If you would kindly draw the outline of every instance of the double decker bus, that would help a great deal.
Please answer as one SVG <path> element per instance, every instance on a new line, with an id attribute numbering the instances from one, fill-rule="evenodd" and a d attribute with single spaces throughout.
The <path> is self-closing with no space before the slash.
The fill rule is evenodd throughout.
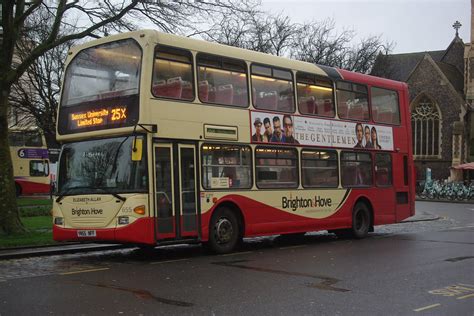
<path id="1" fill-rule="evenodd" d="M 44 137 L 38 130 L 32 129 L 23 129 L 13 128 L 9 130 L 10 155 L 11 156 L 17 196 L 23 195 L 42 194 L 50 194 L 50 176 L 48 152 Z"/>
<path id="2" fill-rule="evenodd" d="M 147 30 L 105 37 L 71 49 L 68 58 L 57 122 L 57 139 L 63 144 L 59 160 L 58 189 L 53 207 L 53 236 L 56 241 L 96 241 L 156 246 L 173 243 L 204 243 L 217 253 L 231 252 L 243 237 L 282 234 L 300 234 L 311 231 L 327 230 L 333 233 L 363 238 L 378 225 L 400 222 L 414 213 L 414 183 L 410 120 L 407 85 L 403 83 L 208 42 Z"/>

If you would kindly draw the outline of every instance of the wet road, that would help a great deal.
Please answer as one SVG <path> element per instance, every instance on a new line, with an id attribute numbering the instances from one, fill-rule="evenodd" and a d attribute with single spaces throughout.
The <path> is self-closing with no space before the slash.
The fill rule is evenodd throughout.
<path id="1" fill-rule="evenodd" d="M 148 253 L 133 249 L 0 261 L 0 315 L 60 314 L 173 315 L 234 315 L 238 314 L 255 315 L 364 315 L 368 314 L 405 315 L 409 314 L 444 315 L 474 315 L 474 205 L 419 202 L 416 212 L 429 212 L 442 216 L 441 220 L 381 226 L 368 239 L 360 240 L 338 239 L 330 234 L 321 233 L 308 235 L 297 241 L 278 237 L 260 238 L 247 240 L 240 252 L 219 256 L 207 254 L 200 246 L 180 246 L 160 248 Z"/>

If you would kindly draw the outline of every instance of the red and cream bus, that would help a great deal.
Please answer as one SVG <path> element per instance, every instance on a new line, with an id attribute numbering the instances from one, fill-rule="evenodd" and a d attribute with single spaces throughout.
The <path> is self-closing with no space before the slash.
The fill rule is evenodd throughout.
<path id="1" fill-rule="evenodd" d="M 42 194 L 50 194 L 50 178 L 48 152 L 44 137 L 38 130 L 30 129 L 9 129 L 9 138 L 10 152 L 12 160 L 16 191 L 17 196 L 23 195 Z"/>
<path id="2" fill-rule="evenodd" d="M 407 86 L 402 83 L 337 69 L 154 31 L 139 31 L 102 38 L 74 48 L 69 53 L 58 114 L 57 139 L 63 144 L 58 168 L 58 190 L 53 209 L 54 239 L 60 241 L 94 241 L 148 245 L 201 242 L 220 254 L 231 251 L 243 237 L 279 234 L 300 234 L 305 232 L 323 230 L 363 238 L 377 225 L 396 223 L 414 214 L 414 179 Z"/>

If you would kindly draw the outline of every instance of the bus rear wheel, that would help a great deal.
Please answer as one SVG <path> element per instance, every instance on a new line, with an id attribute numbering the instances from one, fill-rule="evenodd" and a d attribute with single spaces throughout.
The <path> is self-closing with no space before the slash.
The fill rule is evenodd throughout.
<path id="1" fill-rule="evenodd" d="M 219 207 L 215 212 L 212 217 L 209 230 L 209 239 L 208 246 L 213 252 L 221 254 L 228 253 L 234 250 L 239 240 L 239 227 L 237 218 L 234 212 L 232 212 L 229 208 L 225 207 Z"/>
<path id="2" fill-rule="evenodd" d="M 354 238 L 359 239 L 365 238 L 368 234 L 369 229 L 371 220 L 370 219 L 370 212 L 366 203 L 362 202 L 358 202 L 354 207 L 353 211 L 352 220 L 352 225 L 351 232 Z"/>

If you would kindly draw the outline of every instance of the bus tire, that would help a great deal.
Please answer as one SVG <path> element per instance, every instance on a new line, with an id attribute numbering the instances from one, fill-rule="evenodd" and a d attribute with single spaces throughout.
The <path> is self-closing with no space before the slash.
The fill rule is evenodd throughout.
<path id="1" fill-rule="evenodd" d="M 21 194 L 21 186 L 17 183 L 15 183 L 16 192 L 16 196 L 19 197 Z"/>
<path id="2" fill-rule="evenodd" d="M 209 230 L 209 241 L 207 245 L 213 252 L 220 254 L 230 253 L 234 250 L 238 243 L 240 234 L 239 229 L 238 220 L 234 212 L 230 209 L 226 207 L 219 207 L 214 213 L 211 219 Z"/>
<path id="3" fill-rule="evenodd" d="M 354 207 L 352 217 L 352 225 L 351 232 L 354 238 L 359 239 L 365 238 L 368 234 L 370 228 L 371 222 L 371 217 L 370 212 L 368 206 L 363 202 L 357 202 Z"/>

